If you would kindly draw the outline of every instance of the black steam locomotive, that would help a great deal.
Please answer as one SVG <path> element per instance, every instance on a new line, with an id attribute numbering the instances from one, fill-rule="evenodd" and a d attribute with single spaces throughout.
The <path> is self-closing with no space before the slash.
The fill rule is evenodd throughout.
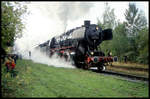
<path id="1" fill-rule="evenodd" d="M 81 68 L 87 69 L 91 67 L 96 67 L 101 71 L 105 69 L 106 63 L 114 61 L 112 60 L 114 59 L 110 56 L 105 56 L 105 54 L 101 51 L 98 50 L 97 46 L 103 42 L 101 41 L 107 40 L 111 40 L 113 36 L 112 34 L 112 30 L 111 29 L 107 29 L 103 30 L 98 25 L 94 24 L 90 24 L 90 21 L 86 20 L 88 21 L 84 21 L 84 25 L 83 25 L 80 27 L 75 28 L 68 31 L 59 36 L 54 37 L 50 40 L 49 40 L 44 43 L 39 45 L 38 47 L 48 55 L 51 57 L 54 53 L 56 53 L 61 57 L 63 57 L 68 61 L 72 60 L 74 63 L 76 67 Z"/>

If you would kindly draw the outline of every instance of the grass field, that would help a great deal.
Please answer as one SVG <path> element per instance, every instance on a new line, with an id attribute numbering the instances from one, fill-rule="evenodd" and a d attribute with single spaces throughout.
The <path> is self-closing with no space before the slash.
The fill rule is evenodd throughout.
<path id="1" fill-rule="evenodd" d="M 149 97 L 148 93 L 149 89 L 149 85 L 147 83 L 139 82 L 131 82 L 118 77 L 110 76 L 97 73 L 91 71 L 87 71 L 79 69 L 63 68 L 57 68 L 52 66 L 48 66 L 43 64 L 35 63 L 29 60 L 18 60 L 17 63 L 16 67 L 16 71 L 18 71 L 18 75 L 14 78 L 11 78 L 9 73 L 7 73 L 6 74 L 4 65 L 2 65 L 2 72 L 1 70 L 2 78 L 1 82 L 2 88 L 2 97 L 58 97 L 102 97 Z"/>

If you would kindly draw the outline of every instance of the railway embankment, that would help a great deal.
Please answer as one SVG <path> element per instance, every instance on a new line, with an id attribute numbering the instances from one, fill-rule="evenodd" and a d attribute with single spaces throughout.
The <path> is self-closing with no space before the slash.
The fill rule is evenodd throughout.
<path id="1" fill-rule="evenodd" d="M 111 65 L 107 66 L 107 70 L 115 72 L 127 74 L 131 75 L 140 76 L 147 78 L 149 78 L 149 66 L 147 65 L 132 63 L 125 63 L 116 62 L 112 63 L 112 67 Z"/>

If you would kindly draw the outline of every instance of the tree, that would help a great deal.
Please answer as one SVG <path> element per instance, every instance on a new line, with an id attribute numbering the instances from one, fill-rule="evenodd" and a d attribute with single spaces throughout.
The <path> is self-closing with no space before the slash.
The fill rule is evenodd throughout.
<path id="1" fill-rule="evenodd" d="M 118 26 L 114 29 L 114 33 L 112 43 L 112 50 L 114 50 L 114 54 L 118 56 L 124 56 L 127 50 L 127 48 L 129 44 L 128 43 L 128 39 L 125 32 L 126 32 L 125 28 L 125 24 L 123 23 L 118 23 Z"/>
<path id="2" fill-rule="evenodd" d="M 149 40 L 148 39 L 149 35 L 148 37 L 149 34 L 148 27 L 146 27 L 142 29 L 137 36 L 136 40 L 135 41 L 137 45 L 138 55 L 138 57 L 136 59 L 137 62 L 141 63 L 148 64 L 149 57 L 148 50 L 149 46 L 148 42 Z"/>
<path id="3" fill-rule="evenodd" d="M 125 15 L 126 23 L 125 21 L 126 29 L 126 33 L 128 37 L 129 43 L 128 50 L 128 54 L 127 54 L 133 62 L 135 62 L 139 54 L 138 49 L 138 43 L 136 43 L 137 36 L 138 36 L 140 31 L 147 26 L 147 23 L 146 18 L 141 10 L 140 13 L 137 7 L 136 9 L 136 5 L 133 3 L 129 3 L 129 8 L 126 10 Z"/>
<path id="4" fill-rule="evenodd" d="M 107 4 L 109 3 L 105 3 L 105 8 L 104 12 L 102 16 L 103 21 L 101 23 L 99 19 L 98 20 L 98 24 L 101 28 L 102 26 L 102 29 L 106 29 L 111 28 L 113 31 L 116 26 L 117 26 L 116 17 L 114 13 L 114 9 L 111 9 L 109 5 Z M 98 47 L 101 49 L 106 53 L 109 51 L 107 50 L 111 50 L 112 44 L 112 40 L 108 40 L 110 41 L 106 41 L 102 42 L 100 46 Z"/>
<path id="5" fill-rule="evenodd" d="M 126 10 L 125 15 L 126 21 L 122 23 L 118 21 L 114 23 L 117 23 L 114 28 L 113 33 L 113 39 L 109 41 L 105 41 L 99 46 L 101 46 L 101 50 L 107 53 L 108 50 L 111 50 L 112 54 L 116 56 L 118 56 L 119 60 L 123 60 L 121 58 L 125 56 L 128 56 L 128 61 L 133 62 L 135 62 L 147 64 L 149 63 L 148 60 L 149 56 L 148 55 L 148 46 L 149 48 L 148 41 L 148 35 L 149 31 L 147 25 L 146 17 L 144 16 L 143 12 L 138 10 L 135 5 L 136 4 L 129 4 L 129 9 Z M 104 28 L 112 27 L 110 26 L 112 25 L 107 24 L 109 22 L 105 21 L 103 21 L 103 23 L 98 20 L 98 25 Z M 107 20 L 106 15 L 110 16 L 108 15 L 110 14 L 105 14 L 105 16 L 106 20 Z M 109 23 L 111 24 L 111 22 Z"/>
<path id="6" fill-rule="evenodd" d="M 109 3 L 105 3 L 105 9 L 103 15 L 103 24 L 105 28 L 109 28 L 114 29 L 116 25 L 116 17 L 114 13 L 114 9 L 111 9 L 109 5 L 107 4 Z"/>
<path id="7" fill-rule="evenodd" d="M 133 3 L 129 3 L 129 7 L 130 8 L 126 9 L 125 15 L 126 23 L 126 29 L 128 30 L 127 34 L 128 32 L 128 36 L 135 37 L 137 35 L 138 31 L 139 31 L 144 28 L 147 24 L 146 17 L 144 15 L 143 11 L 140 11 L 140 13 L 137 7 L 136 9 L 136 5 Z"/>
<path id="8" fill-rule="evenodd" d="M 1 3 L 2 8 L 1 11 L 2 11 L 1 26 L 1 36 L 2 40 L 1 42 L 2 48 L 6 50 L 10 45 L 12 48 L 15 39 L 21 35 L 22 33 L 22 31 L 24 27 L 24 25 L 21 18 L 22 18 L 22 17 L 27 11 L 27 7 L 25 5 L 21 5 L 21 3 L 16 2 L 12 2 L 4 1 Z"/>
<path id="9" fill-rule="evenodd" d="M 105 28 L 102 22 L 97 18 L 97 23 L 103 30 Z"/>

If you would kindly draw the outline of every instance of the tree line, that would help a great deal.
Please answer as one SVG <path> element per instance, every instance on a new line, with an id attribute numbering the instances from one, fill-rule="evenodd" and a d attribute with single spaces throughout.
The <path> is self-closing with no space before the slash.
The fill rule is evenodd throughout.
<path id="1" fill-rule="evenodd" d="M 105 52 L 106 53 L 109 51 L 111 51 L 113 56 L 117 56 L 121 63 L 126 55 L 129 62 L 134 62 L 138 63 L 147 64 L 149 63 L 148 58 L 149 58 L 148 47 L 149 46 L 148 41 L 148 34 L 149 32 L 146 18 L 142 10 L 140 11 L 136 6 L 134 3 L 129 3 L 129 7 L 126 10 L 124 14 L 125 18 L 125 20 L 124 22 L 120 22 L 120 21 L 116 19 L 116 17 L 114 13 L 114 9 L 111 9 L 107 2 L 105 5 L 105 10 L 103 14 L 103 19 L 102 23 L 98 18 L 98 25 L 104 29 L 109 28 L 113 29 L 113 39 L 109 41 L 105 41 L 101 44 L 99 45 L 99 49 Z"/>

